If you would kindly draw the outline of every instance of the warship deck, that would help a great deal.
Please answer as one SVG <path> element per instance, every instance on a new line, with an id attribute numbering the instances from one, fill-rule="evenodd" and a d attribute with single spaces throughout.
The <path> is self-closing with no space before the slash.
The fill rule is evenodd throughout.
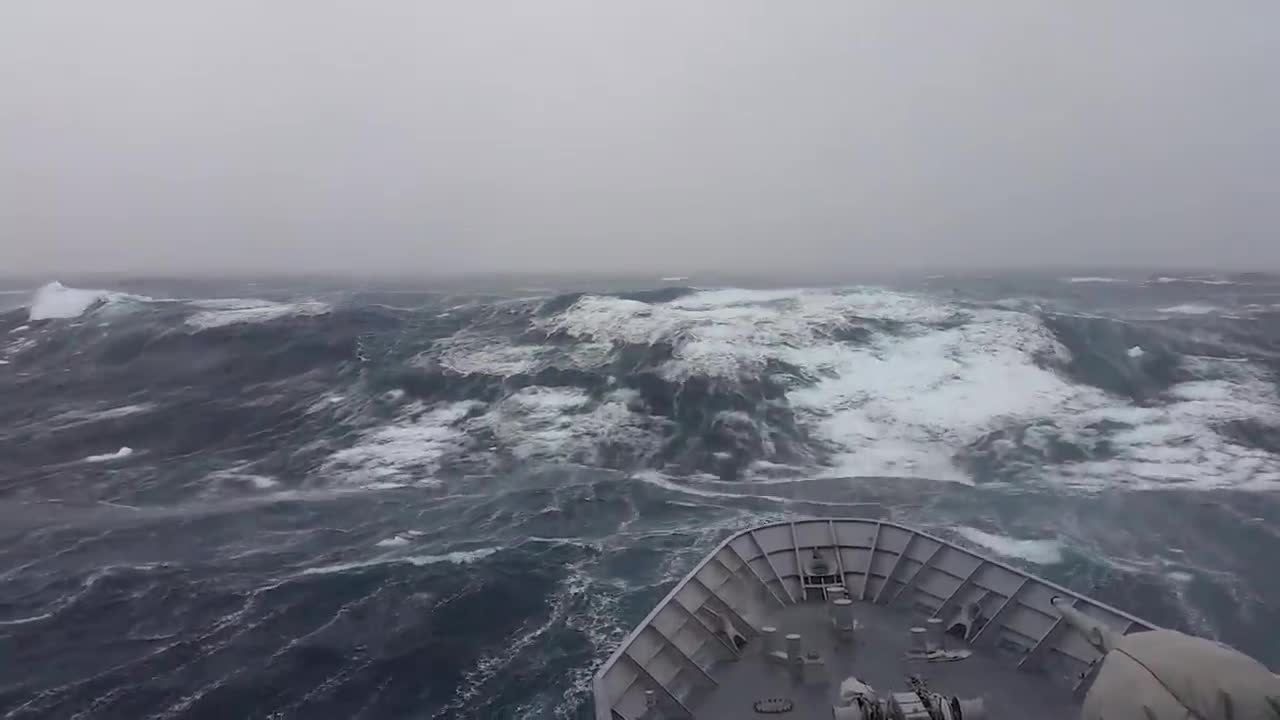
<path id="1" fill-rule="evenodd" d="M 817 650 L 823 660 L 825 680 L 813 683 L 795 682 L 791 670 L 782 663 L 767 659 L 763 652 L 747 652 L 716 670 L 718 685 L 696 698 L 692 709 L 698 718 L 724 719 L 753 717 L 755 700 L 775 697 L 793 699 L 794 709 L 783 716 L 788 720 L 830 720 L 838 698 L 839 682 L 854 675 L 883 693 L 907 691 L 907 676 L 922 676 L 931 691 L 962 698 L 983 697 L 991 718 L 1036 718 L 1044 720 L 1077 720 L 1080 704 L 1069 687 L 1056 686 L 1039 674 L 1016 670 L 1017 656 L 1001 657 L 999 653 L 977 653 L 963 660 L 942 663 L 906 659 L 909 627 L 921 624 L 922 618 L 911 613 L 865 603 L 853 605 L 862 627 L 851 642 L 836 637 L 820 604 L 782 608 L 768 618 L 780 632 L 801 634 L 806 650 Z M 964 646 L 956 637 L 954 647 Z"/>
<path id="2" fill-rule="evenodd" d="M 1122 634 L 1154 629 L 1150 623 L 941 539 L 890 522 L 867 519 L 822 519 L 754 527 L 729 538 L 687 575 L 624 641 L 597 673 L 594 684 L 596 720 L 639 720 L 650 717 L 713 720 L 773 717 L 755 709 L 756 702 L 777 699 L 788 711 L 775 715 L 785 720 L 831 719 L 843 679 L 854 676 L 873 687 L 882 697 L 909 691 L 908 676 L 920 676 L 932 692 L 962 698 L 983 698 L 989 718 L 1076 718 L 1101 653 L 1054 612 L 1049 600 L 1060 596 L 1083 614 Z M 932 617 L 944 627 L 965 616 L 972 622 L 944 638 L 945 649 L 970 651 L 964 659 L 934 663 L 909 655 L 912 627 L 927 627 Z M 800 635 L 804 667 L 767 655 L 767 643 L 777 649 L 791 633 Z M 859 626 L 851 633 L 836 629 L 849 610 Z M 839 610 L 832 597 L 850 601 Z"/>

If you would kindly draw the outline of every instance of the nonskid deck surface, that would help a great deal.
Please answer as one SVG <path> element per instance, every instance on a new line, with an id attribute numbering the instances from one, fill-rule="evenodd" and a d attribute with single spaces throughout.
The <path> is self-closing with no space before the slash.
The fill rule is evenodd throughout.
<path id="1" fill-rule="evenodd" d="M 1075 720 L 1080 708 L 1069 689 L 1050 683 L 1042 674 L 1015 670 L 1017 658 L 1002 657 L 1000 650 L 985 650 L 960 661 L 937 663 L 907 660 L 908 629 L 925 621 L 905 610 L 855 601 L 855 615 L 861 625 L 852 644 L 836 639 L 825 606 L 818 601 L 780 608 L 768 617 L 781 634 L 800 633 L 805 651 L 818 650 L 826 664 L 826 683 L 796 685 L 788 668 L 765 658 L 757 641 L 737 659 L 721 663 L 713 670 L 720 684 L 692 701 L 689 708 L 698 720 L 732 720 L 777 717 L 787 720 L 830 720 L 842 679 L 856 675 L 886 698 L 891 692 L 908 692 L 907 677 L 913 674 L 923 677 L 932 691 L 963 698 L 983 697 L 992 720 L 1033 718 Z M 775 716 L 757 714 L 753 708 L 754 701 L 767 698 L 787 698 L 795 704 L 790 712 Z M 948 638 L 955 648 L 966 647 L 960 639 Z"/>

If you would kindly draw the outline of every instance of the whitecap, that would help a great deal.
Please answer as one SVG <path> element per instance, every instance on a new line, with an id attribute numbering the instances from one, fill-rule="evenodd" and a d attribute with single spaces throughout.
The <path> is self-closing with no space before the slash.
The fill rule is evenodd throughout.
<path id="1" fill-rule="evenodd" d="M 126 405 L 98 410 L 97 409 L 75 410 L 64 412 L 49 418 L 49 425 L 61 429 L 96 422 L 118 419 L 153 411 L 156 406 L 151 403 L 139 403 L 141 404 Z"/>
<path id="2" fill-rule="evenodd" d="M 782 504 L 799 503 L 801 504 L 849 508 L 869 504 L 855 501 L 847 502 L 821 500 L 802 497 L 784 497 L 758 493 L 752 486 L 766 484 L 784 484 L 782 483 L 731 483 L 719 481 L 711 476 L 695 476 L 682 482 L 676 482 L 658 470 L 648 469 L 632 473 L 631 478 L 668 491 L 696 496 L 712 498 L 733 498 L 770 501 Z M 702 487 L 704 483 L 717 484 L 721 486 L 733 486 L 739 488 L 740 492 L 719 491 Z"/>
<path id="3" fill-rule="evenodd" d="M 44 620 L 49 619 L 54 616 L 52 613 L 45 613 L 43 614 L 11 620 L 0 620 L 0 626 L 9 626 L 27 624 Z"/>
<path id="4" fill-rule="evenodd" d="M 1228 285 L 1239 284 L 1235 281 L 1208 277 L 1178 277 L 1160 276 L 1150 281 L 1158 284 L 1179 283 L 1189 283 L 1211 285 Z"/>
<path id="5" fill-rule="evenodd" d="M 872 288 L 850 290 L 765 290 L 723 289 L 699 292 L 659 305 L 607 296 L 584 296 L 558 315 L 537 322 L 548 332 L 562 332 L 578 339 L 598 342 L 636 344 L 672 343 L 674 358 L 660 369 L 665 379 L 678 382 L 694 377 L 734 379 L 759 375 L 771 360 L 793 348 L 810 349 L 829 343 L 829 334 L 864 319 L 910 322 L 939 322 L 956 316 L 956 309 L 922 297 Z"/>
<path id="6" fill-rule="evenodd" d="M 55 280 L 38 289 L 33 296 L 29 310 L 29 319 L 33 321 L 56 319 L 67 319 L 79 317 L 98 305 L 115 301 L 126 300 L 148 301 L 150 298 L 105 290 L 68 288 Z"/>
<path id="7" fill-rule="evenodd" d="M 1160 308 L 1157 312 L 1172 314 L 1197 315 L 1203 315 L 1222 312 L 1222 310 L 1214 306 L 1197 303 L 1186 303 L 1168 307 Z"/>
<path id="8" fill-rule="evenodd" d="M 1105 401 L 1104 393 L 1074 384 L 1043 363 L 1042 358 L 1066 359 L 1066 350 L 1034 316 L 1008 311 L 984 310 L 959 326 L 922 330 L 908 336 L 886 336 L 864 347 L 833 343 L 793 350 L 787 360 L 810 368 L 819 381 L 787 393 L 800 419 L 837 451 L 833 459 L 837 474 L 911 476 L 970 483 L 969 474 L 952 462 L 957 448 L 965 447 L 992 430 L 1014 422 L 1058 415 L 1066 408 L 1085 399 Z"/>
<path id="9" fill-rule="evenodd" d="M 476 550 L 451 552 L 443 555 L 429 555 L 405 556 L 399 560 L 418 566 L 421 566 L 440 563 L 469 564 L 493 555 L 498 552 L 500 548 L 481 548 Z"/>
<path id="10" fill-rule="evenodd" d="M 467 432 L 484 431 L 496 438 L 500 445 L 522 459 L 567 460 L 594 456 L 601 444 L 625 447 L 639 455 L 657 449 L 665 421 L 634 410 L 635 395 L 624 391 L 611 393 L 598 404 L 584 391 L 571 388 L 532 387 L 520 390 L 492 406 L 489 411 L 467 422 Z"/>
<path id="11" fill-rule="evenodd" d="M 332 308 L 324 303 L 312 301 L 291 303 L 283 303 L 261 300 L 225 299 L 193 301 L 189 304 L 206 309 L 187 318 L 186 323 L 200 330 L 204 330 L 246 323 L 263 323 L 290 317 L 318 316 L 328 314 Z"/>
<path id="12" fill-rule="evenodd" d="M 539 367 L 541 358 L 548 353 L 546 348 L 533 345 L 515 345 L 506 339 L 468 333 L 459 334 L 434 343 L 433 352 L 438 353 L 439 361 L 442 366 L 461 375 L 483 374 L 504 377 L 534 372 Z"/>
<path id="13" fill-rule="evenodd" d="M 84 458 L 85 462 L 97 463 L 104 462 L 126 458 L 134 454 L 134 450 L 127 446 L 121 448 L 113 453 L 94 455 Z"/>
<path id="14" fill-rule="evenodd" d="M 646 344 L 665 342 L 673 346 L 673 358 L 659 369 L 665 378 L 676 383 L 695 377 L 732 380 L 758 376 L 774 361 L 798 368 L 802 377 L 786 394 L 799 422 L 833 450 L 833 475 L 906 475 L 970 483 L 969 475 L 952 461 L 957 449 L 1009 422 L 1051 416 L 1088 396 L 1093 404 L 1107 402 L 1103 392 L 1075 385 L 1043 362 L 1047 359 L 1069 360 L 1067 351 L 1035 316 L 1019 311 L 964 309 L 932 298 L 876 288 L 846 290 L 761 290 L 725 289 L 698 292 L 659 306 L 614 297 L 584 296 L 560 314 L 540 322 L 545 329 L 596 342 Z M 853 326 L 867 331 L 858 344 L 842 341 L 840 331 Z M 884 326 L 885 321 L 904 327 Z"/>
<path id="15" fill-rule="evenodd" d="M 971 527 L 959 527 L 954 530 L 969 541 L 993 551 L 1002 556 L 1022 559 L 1037 564 L 1056 564 L 1062 562 L 1061 544 L 1056 540 L 1020 539 L 1007 536 L 988 533 Z"/>
<path id="16" fill-rule="evenodd" d="M 331 409 L 335 406 L 341 404 L 345 401 L 345 397 L 340 395 L 328 395 L 312 403 L 308 408 L 306 412 L 310 414 L 323 411 L 327 409 Z"/>
<path id="17" fill-rule="evenodd" d="M 323 465 L 326 471 L 340 474 L 370 489 L 385 489 L 403 486 L 404 481 L 432 482 L 444 456 L 465 449 L 467 439 L 464 429 L 457 424 L 479 405 L 471 400 L 442 405 L 428 412 L 420 412 L 421 405 L 410 406 L 397 423 L 376 428 L 366 433 L 352 446 L 333 453 Z"/>
<path id="18" fill-rule="evenodd" d="M 1122 422 L 1126 427 L 1108 432 L 1105 437 L 1115 454 L 1104 459 L 1087 460 L 1056 468 L 1051 473 L 1070 484 L 1097 489 L 1123 484 L 1135 488 L 1157 488 L 1175 483 L 1185 489 L 1208 489 L 1226 487 L 1273 490 L 1280 486 L 1280 460 L 1267 451 L 1236 440 L 1222 430 L 1224 424 L 1245 419 L 1273 427 L 1280 424 L 1280 405 L 1276 402 L 1273 382 L 1268 370 L 1234 358 L 1185 357 L 1182 361 L 1183 369 L 1203 378 L 1174 385 L 1161 397 L 1162 403 L 1145 407 L 1109 404 L 1081 410 L 1064 417 L 1058 423 L 1068 439 L 1088 441 L 1092 427 L 1101 421 Z"/>
<path id="19" fill-rule="evenodd" d="M 304 575 L 317 575 L 337 573 L 389 564 L 408 564 L 416 566 L 424 566 L 442 563 L 450 563 L 460 565 L 472 563 L 490 556 L 498 552 L 500 548 L 480 548 L 475 550 L 450 552 L 442 555 L 427 555 L 392 557 L 382 557 L 364 561 L 357 561 L 307 568 L 300 572 Z"/>

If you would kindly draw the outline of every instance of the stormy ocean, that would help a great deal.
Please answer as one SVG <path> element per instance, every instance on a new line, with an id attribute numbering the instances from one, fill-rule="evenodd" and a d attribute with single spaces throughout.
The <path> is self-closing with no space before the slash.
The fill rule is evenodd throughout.
<path id="1" fill-rule="evenodd" d="M 796 288 L 702 277 L 348 285 L 326 281 L 144 280 L 5 285 L 0 310 L 0 718 L 584 718 L 592 672 L 619 638 L 717 541 L 736 528 L 780 518 L 875 513 L 964 543 L 1155 622 L 1225 641 L 1275 667 L 1280 657 L 1280 287 L 1275 276 L 1105 273 L 908 278 Z"/>

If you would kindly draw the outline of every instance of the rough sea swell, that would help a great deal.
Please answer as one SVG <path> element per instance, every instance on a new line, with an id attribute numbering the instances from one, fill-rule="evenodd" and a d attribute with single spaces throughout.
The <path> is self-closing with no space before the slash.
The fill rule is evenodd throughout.
<path id="1" fill-rule="evenodd" d="M 1270 560 L 1280 548 L 1280 282 L 1251 278 L 939 278 L 896 286 L 790 290 L 666 288 L 609 293 L 518 292 L 482 295 L 228 287 L 206 295 L 270 297 L 266 300 L 156 299 L 207 293 L 78 291 L 51 285 L 0 321 L 0 717 L 561 717 L 583 714 L 593 667 L 684 571 L 733 528 L 787 516 L 881 513 L 979 547 L 1150 619 L 1224 640 L 1275 666 L 1280 663 L 1280 581 Z"/>

